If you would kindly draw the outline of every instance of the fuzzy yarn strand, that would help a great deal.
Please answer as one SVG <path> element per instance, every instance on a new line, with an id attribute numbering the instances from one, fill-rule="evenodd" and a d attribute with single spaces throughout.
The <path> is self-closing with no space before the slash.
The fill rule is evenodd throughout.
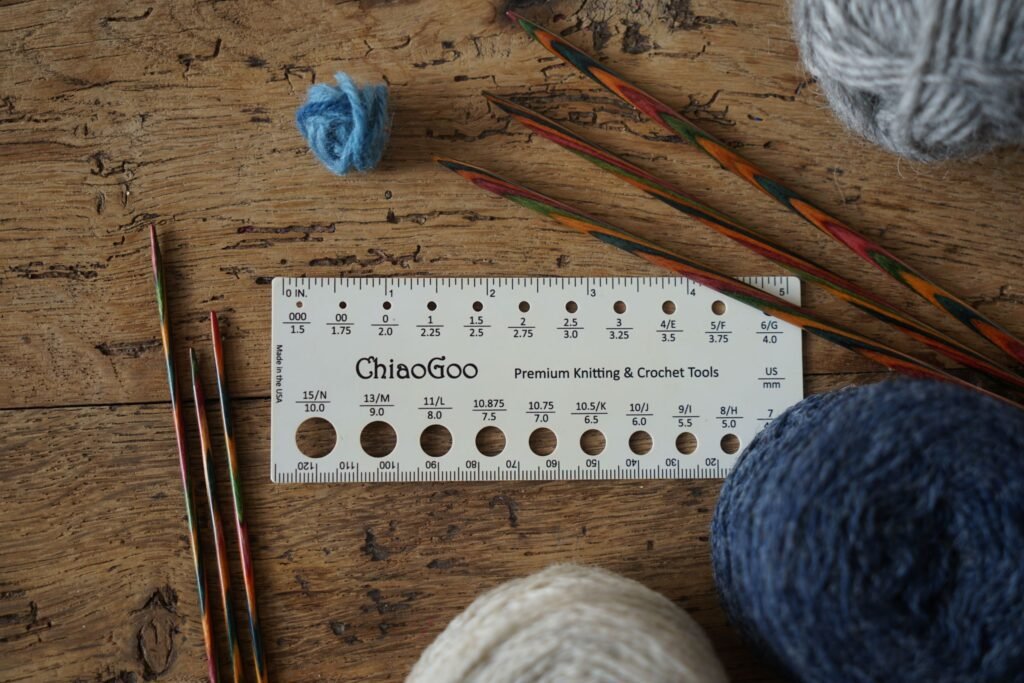
<path id="1" fill-rule="evenodd" d="M 753 439 L 723 486 L 712 525 L 712 555 L 719 594 L 733 623 L 796 683 L 1024 683 L 1024 449 L 1024 411 L 990 397 L 949 384 L 916 380 L 887 382 L 809 397 L 781 415 Z"/>
<path id="2" fill-rule="evenodd" d="M 380 162 L 390 134 L 390 118 L 388 106 L 388 87 L 384 84 L 357 86 L 348 75 L 338 72 L 336 76 L 337 85 L 317 84 L 309 89 L 306 101 L 296 112 L 297 127 L 318 159 L 335 174 L 344 175 L 353 169 L 362 172 L 372 169 Z"/>
<path id="3" fill-rule="evenodd" d="M 856 132 L 887 149 L 909 159 L 929 161 L 973 156 L 999 146 L 1024 143 L 1024 0 L 794 0 L 793 9 L 794 28 L 803 60 L 840 120 Z"/>
<path id="4" fill-rule="evenodd" d="M 465 611 L 456 617 L 421 656 L 405 683 L 724 683 L 728 680 L 703 630 L 686 612 L 664 597 L 637 582 L 604 570 L 574 565 L 556 565 L 533 575 L 506 583 L 477 598 Z"/>

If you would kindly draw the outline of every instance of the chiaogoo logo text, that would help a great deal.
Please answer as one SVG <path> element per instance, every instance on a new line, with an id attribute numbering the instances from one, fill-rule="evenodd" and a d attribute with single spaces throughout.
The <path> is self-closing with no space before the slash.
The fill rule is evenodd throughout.
<path id="1" fill-rule="evenodd" d="M 393 358 L 383 362 L 375 356 L 360 358 L 356 363 L 355 370 L 359 378 L 366 379 L 422 379 L 426 378 L 439 379 L 474 379 L 478 373 L 478 365 L 471 363 L 462 364 L 456 363 L 446 363 L 446 356 L 433 357 L 424 363 L 417 363 L 410 365 L 395 362 Z"/>

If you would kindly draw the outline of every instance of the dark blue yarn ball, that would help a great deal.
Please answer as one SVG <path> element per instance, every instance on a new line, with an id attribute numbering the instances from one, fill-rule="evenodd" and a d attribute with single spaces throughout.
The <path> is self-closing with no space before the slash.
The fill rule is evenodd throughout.
<path id="1" fill-rule="evenodd" d="M 334 174 L 344 175 L 353 169 L 363 172 L 373 168 L 379 163 L 389 138 L 391 121 L 388 106 L 388 87 L 382 84 L 359 87 L 345 74 L 340 72 L 336 75 L 337 85 L 317 84 L 309 89 L 306 101 L 296 114 L 296 125 L 317 157 Z"/>
<path id="2" fill-rule="evenodd" d="M 714 573 L 723 603 L 734 624 L 783 671 L 800 683 L 1024 683 L 1024 411 L 974 392 L 943 383 L 902 380 L 810 397 L 783 414 L 753 440 L 722 488 L 712 527 Z"/>

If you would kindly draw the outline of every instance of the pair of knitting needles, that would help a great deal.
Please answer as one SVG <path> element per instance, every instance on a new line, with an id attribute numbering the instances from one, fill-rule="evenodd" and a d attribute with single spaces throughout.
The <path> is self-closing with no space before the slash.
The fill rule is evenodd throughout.
<path id="1" fill-rule="evenodd" d="M 189 539 L 193 558 L 210 683 L 217 683 L 221 680 L 210 609 L 210 603 L 189 464 L 181 397 L 176 373 L 168 308 L 165 273 L 155 226 L 150 225 L 152 264 L 180 469 L 184 493 Z M 257 683 L 267 683 L 268 677 L 258 620 L 253 569 L 241 485 L 227 383 L 222 339 L 216 312 L 210 311 L 212 345 L 235 516 L 235 523 L 243 571 L 253 657 Z M 215 549 L 221 600 L 223 608 L 232 667 L 232 682 L 242 683 L 244 679 L 240 649 L 230 592 L 230 573 L 226 545 L 216 493 L 216 483 L 211 441 L 205 406 L 206 399 L 199 373 L 199 361 L 195 350 L 190 347 L 189 352 L 194 404 L 197 417 L 209 518 Z"/>
<path id="2" fill-rule="evenodd" d="M 489 95 L 488 100 L 537 133 L 743 245 L 789 269 L 804 280 L 821 285 L 833 295 L 857 307 L 949 357 L 1008 385 L 1024 388 L 1024 379 L 924 322 L 919 322 L 878 297 L 831 271 L 775 243 L 761 233 L 686 195 L 683 191 L 523 106 Z M 1024 345 L 973 308 L 931 282 L 879 246 L 874 245 L 787 188 L 668 107 L 559 38 L 510 11 L 509 16 L 551 52 L 713 157 L 722 165 L 769 194 L 860 255 L 1017 358 L 1018 349 L 1024 359 Z M 439 161 L 479 186 L 545 214 L 562 223 L 689 276 L 725 294 L 737 295 L 736 281 L 593 218 L 565 204 L 498 177 L 488 171 L 452 160 Z M 769 302 L 747 290 L 742 300 L 901 372 L 929 376 L 974 387 L 941 369 L 822 320 L 773 296 Z M 656 259 L 651 249 L 661 254 Z M 791 317 L 799 314 L 800 323 Z"/>

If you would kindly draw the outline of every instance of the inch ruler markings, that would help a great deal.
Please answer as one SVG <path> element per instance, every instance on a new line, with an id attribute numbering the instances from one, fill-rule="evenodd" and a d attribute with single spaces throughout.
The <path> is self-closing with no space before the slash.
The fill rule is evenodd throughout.
<path id="1" fill-rule="evenodd" d="M 703 478 L 725 477 L 752 436 L 803 395 L 802 339 L 800 329 L 731 300 L 683 277 L 540 278 L 276 278 L 273 283 L 272 338 L 271 479 L 278 483 L 405 482 L 434 481 Z M 799 305 L 799 280 L 791 276 L 743 277 L 744 281 Z"/>

